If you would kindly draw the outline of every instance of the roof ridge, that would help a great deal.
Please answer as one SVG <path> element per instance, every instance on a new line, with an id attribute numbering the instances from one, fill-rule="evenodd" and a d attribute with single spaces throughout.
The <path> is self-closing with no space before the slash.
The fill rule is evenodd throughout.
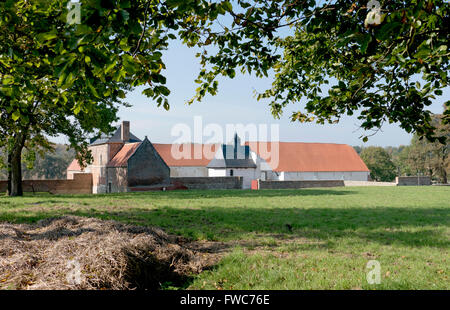
<path id="1" fill-rule="evenodd" d="M 244 143 L 248 144 L 246 143 L 287 143 L 306 144 L 324 144 L 341 145 L 348 145 L 350 144 L 342 143 L 324 142 L 309 142 L 291 141 L 247 141 Z"/>

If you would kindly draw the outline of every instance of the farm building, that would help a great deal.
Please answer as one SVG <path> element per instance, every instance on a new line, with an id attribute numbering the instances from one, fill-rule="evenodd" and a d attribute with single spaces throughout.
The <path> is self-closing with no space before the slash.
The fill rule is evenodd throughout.
<path id="1" fill-rule="evenodd" d="M 356 152 L 351 146 L 344 144 L 316 143 L 286 142 L 277 142 L 273 143 L 261 142 L 251 142 L 245 144 L 250 146 L 252 157 L 257 164 L 260 171 L 260 180 L 289 181 L 312 180 L 340 180 L 367 181 L 371 172 Z M 269 160 L 266 160 L 269 155 Z"/>
<path id="2" fill-rule="evenodd" d="M 254 160 L 250 155 L 250 150 L 249 146 L 241 144 L 239 137 L 235 134 L 233 144 L 225 144 L 220 147 L 213 158 L 208 165 L 208 176 L 213 177 L 238 176 L 243 177 L 243 188 L 251 188 L 251 181 L 259 178 L 260 174 L 259 173 L 260 170 Z"/>
<path id="3" fill-rule="evenodd" d="M 74 173 L 93 173 L 93 193 L 122 192 L 172 184 L 170 178 L 179 178 L 186 177 L 197 178 L 220 177 L 241 177 L 243 189 L 250 188 L 252 180 L 258 179 L 265 181 L 339 180 L 368 181 L 370 171 L 352 147 L 344 144 L 285 142 L 252 142 L 242 143 L 236 134 L 231 144 L 152 144 L 147 137 L 142 141 L 130 132 L 130 122 L 124 121 L 110 137 L 102 137 L 92 142 L 89 147 L 93 156 L 93 162 L 82 170 L 75 159 L 67 169 L 67 178 L 72 180 Z"/>
<path id="4" fill-rule="evenodd" d="M 130 131 L 130 123 L 124 120 L 111 137 L 102 137 L 92 142 L 89 147 L 93 157 L 93 162 L 84 169 L 81 169 L 76 159 L 70 164 L 67 170 L 67 178 L 73 178 L 73 173 L 91 173 L 93 177 L 93 193 L 120 192 L 125 192 L 135 187 L 148 187 L 166 185 L 170 185 L 170 169 L 166 164 L 147 137 L 142 141 L 135 137 Z"/>

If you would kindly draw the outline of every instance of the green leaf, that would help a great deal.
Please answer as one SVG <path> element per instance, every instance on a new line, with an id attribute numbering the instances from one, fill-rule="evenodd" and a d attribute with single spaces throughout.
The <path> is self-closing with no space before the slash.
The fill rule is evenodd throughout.
<path id="1" fill-rule="evenodd" d="M 94 86 L 93 86 L 91 81 L 90 79 L 86 79 L 86 84 L 90 90 L 93 95 L 98 98 L 100 98 L 100 97 L 97 92 L 97 91 Z"/>
<path id="2" fill-rule="evenodd" d="M 369 44 L 372 40 L 372 36 L 369 34 L 365 34 L 362 38 L 360 42 L 360 49 L 362 54 L 365 54 L 367 50 Z"/>
<path id="3" fill-rule="evenodd" d="M 388 39 L 391 35 L 393 33 L 397 31 L 398 31 L 402 24 L 403 23 L 398 22 L 394 21 L 396 22 L 392 22 L 384 24 L 378 31 L 376 31 L 375 35 L 377 39 L 383 41 Z"/>
<path id="4" fill-rule="evenodd" d="M 44 42 L 49 41 L 57 38 L 58 36 L 55 31 L 49 31 L 51 32 L 41 33 L 37 36 L 37 41 L 41 43 L 46 43 Z"/>
<path id="5" fill-rule="evenodd" d="M 14 83 L 14 77 L 10 75 L 6 75 L 4 76 L 3 76 L 2 80 L 2 84 L 5 85 L 10 85 Z"/>
<path id="6" fill-rule="evenodd" d="M 14 121 L 17 121 L 20 117 L 21 116 L 20 112 L 16 110 L 16 111 L 13 112 L 11 116 Z"/>

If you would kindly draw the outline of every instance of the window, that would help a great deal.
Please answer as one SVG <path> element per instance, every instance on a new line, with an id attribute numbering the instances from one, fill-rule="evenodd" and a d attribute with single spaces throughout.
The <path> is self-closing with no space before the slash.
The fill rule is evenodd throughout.
<path id="1" fill-rule="evenodd" d="M 111 193 L 112 191 L 112 184 L 110 181 L 108 184 L 108 192 Z"/>
<path id="2" fill-rule="evenodd" d="M 230 171 L 230 176 L 233 176 L 234 174 L 234 172 L 232 168 Z"/>
<path id="3" fill-rule="evenodd" d="M 99 160 L 99 164 L 102 165 L 102 155 L 100 154 Z"/>

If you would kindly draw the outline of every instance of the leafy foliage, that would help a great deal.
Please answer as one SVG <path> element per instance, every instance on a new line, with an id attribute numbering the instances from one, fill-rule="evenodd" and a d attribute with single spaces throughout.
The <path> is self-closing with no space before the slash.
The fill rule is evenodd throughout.
<path id="1" fill-rule="evenodd" d="M 210 5 L 205 1 L 194 1 L 190 2 L 149 0 L 145 1 L 115 0 L 81 0 L 81 24 L 67 23 L 67 0 L 45 1 L 8 0 L 0 2 L 0 86 L 0 132 L 5 138 L 0 141 L 0 147 L 5 147 L 8 153 L 8 166 L 14 195 L 21 195 L 21 155 L 23 147 L 50 149 L 47 137 L 62 134 L 67 136 L 72 147 L 76 149 L 80 163 L 89 162 L 91 156 L 87 150 L 86 136 L 91 133 L 106 133 L 112 130 L 110 124 L 117 119 L 116 113 L 125 96 L 125 92 L 135 86 L 147 85 L 144 94 L 168 110 L 167 96 L 171 93 L 165 85 L 167 79 L 160 73 L 165 67 L 161 57 L 163 50 L 167 48 L 168 41 L 176 36 L 172 33 L 179 29 L 189 27 L 188 17 L 218 15 L 219 7 Z M 205 23 L 201 17 L 198 23 Z"/>
<path id="2" fill-rule="evenodd" d="M 62 134 L 67 136 L 81 164 L 90 158 L 85 138 L 88 134 L 108 133 L 128 89 L 145 85 L 143 93 L 159 106 L 169 109 L 168 96 L 171 92 L 165 85 L 163 54 L 170 40 L 180 38 L 187 46 L 203 48 L 198 55 L 202 68 L 196 81 L 200 84 L 196 95 L 191 101 L 200 100 L 208 93 L 217 94 L 219 76 L 234 77 L 237 69 L 263 78 L 272 68 L 276 73 L 272 88 L 257 97 L 272 99 L 271 108 L 274 116 L 279 117 L 288 104 L 305 101 L 305 109 L 292 114 L 292 121 L 338 122 L 342 115 L 358 112 L 364 129 L 376 129 L 386 121 L 397 122 L 406 130 L 431 139 L 435 138 L 429 110 L 425 109 L 434 97 L 442 95 L 442 89 L 448 85 L 448 43 L 449 3 L 443 0 L 383 1 L 383 22 L 376 25 L 365 24 L 367 13 L 366 2 L 295 0 L 276 1 L 256 0 L 219 1 L 193 0 L 81 0 L 81 24 L 67 24 L 67 0 L 44 1 L 38 0 L 8 0 L 0 2 L 0 131 L 3 136 L 0 146 L 7 148 L 9 171 L 15 187 L 21 178 L 21 156 L 23 147 L 49 149 L 48 137 Z M 448 121 L 450 112 L 447 107 L 442 120 Z M 283 30 L 290 26 L 293 32 L 286 35 Z M 230 23 L 224 26 L 221 17 Z M 330 88 L 325 95 L 326 85 Z"/>
<path id="3" fill-rule="evenodd" d="M 446 137 L 446 143 L 440 143 L 439 141 L 431 142 L 424 138 L 420 138 L 417 134 L 413 136 L 410 145 L 401 145 L 397 147 L 388 146 L 383 149 L 395 165 L 379 165 L 385 167 L 386 171 L 390 169 L 391 174 L 396 174 L 409 176 L 426 175 L 441 183 L 447 183 L 450 172 L 449 142 L 450 140 L 450 125 L 443 122 L 444 116 L 437 114 L 432 114 L 432 123 L 436 130 L 436 137 Z M 367 148 L 360 146 L 354 146 L 355 151 L 359 154 L 368 165 L 378 166 L 374 155 L 368 155 L 369 151 L 365 151 Z M 369 153 L 374 154 L 374 149 Z M 361 155 L 365 153 L 364 157 Z"/>
<path id="4" fill-rule="evenodd" d="M 53 150 L 44 152 L 35 152 L 26 150 L 23 155 L 22 170 L 24 179 L 66 179 L 66 171 L 68 166 L 75 156 L 74 151 L 69 149 L 67 145 L 57 144 L 52 146 Z M 3 160 L 3 165 L 0 165 L 0 180 L 4 180 L 8 177 L 5 163 L 6 159 L 6 156 L 0 152 L 0 161 Z"/>
<path id="5" fill-rule="evenodd" d="M 387 182 L 393 181 L 396 175 L 396 168 L 389 155 L 382 147 L 375 147 L 371 146 L 373 147 L 368 147 L 362 150 L 361 154 L 361 158 L 370 170 L 370 175 L 372 179 L 376 181 Z"/>
<path id="6" fill-rule="evenodd" d="M 415 135 L 411 141 L 411 145 L 404 149 L 400 155 L 403 166 L 403 172 L 407 174 L 414 175 L 418 173 L 428 175 L 442 183 L 448 183 L 448 175 L 450 172 L 450 160 L 449 153 L 450 149 L 449 142 L 443 144 L 438 142 L 430 142 Z M 433 118 L 433 124 L 437 129 L 436 134 L 440 137 L 446 137 L 448 142 L 450 139 L 450 124 L 443 124 L 443 115 L 435 115 Z"/>
<path id="7" fill-rule="evenodd" d="M 230 28 L 224 27 L 222 31 L 205 30 L 203 45 L 215 44 L 219 51 L 210 55 L 206 50 L 198 55 L 204 67 L 197 80 L 201 84 L 194 99 L 202 99 L 207 92 L 215 94 L 217 90 L 216 78 L 220 75 L 234 77 L 236 68 L 241 68 L 241 72 L 253 72 L 258 76 L 266 76 L 269 69 L 274 69 L 276 74 L 272 88 L 258 95 L 259 99 L 271 99 L 271 109 L 274 116 L 278 118 L 289 104 L 304 103 L 304 109 L 294 112 L 291 117 L 292 121 L 326 123 L 335 123 L 344 115 L 358 113 L 362 128 L 368 130 L 380 128 L 384 122 L 398 122 L 403 129 L 431 139 L 435 138 L 430 112 L 426 109 L 448 84 L 448 37 L 450 21 L 448 0 L 381 1 L 383 17 L 381 24 L 368 25 L 365 21 L 368 12 L 367 1 L 272 1 L 257 0 L 253 1 L 237 1 L 237 7 L 228 12 L 234 18 Z M 286 35 L 280 29 L 287 26 L 292 27 L 294 33 Z M 450 113 L 447 109 L 444 115 L 447 122 Z M 368 136 L 364 136 L 362 140 L 367 141 Z"/>

